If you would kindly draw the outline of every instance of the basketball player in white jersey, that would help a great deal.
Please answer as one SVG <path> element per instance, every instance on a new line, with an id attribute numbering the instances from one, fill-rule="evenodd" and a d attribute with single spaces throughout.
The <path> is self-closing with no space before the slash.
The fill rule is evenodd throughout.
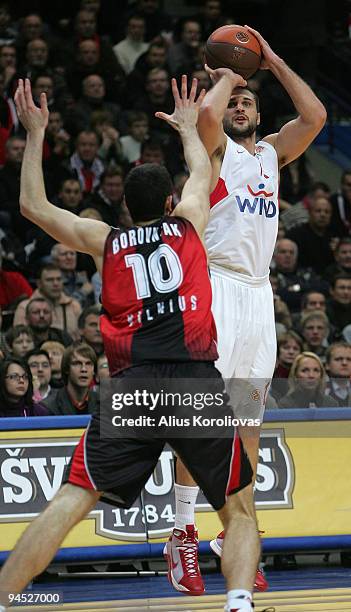
<path id="1" fill-rule="evenodd" d="M 252 403 L 259 402 L 262 412 L 276 360 L 276 339 L 272 290 L 269 281 L 269 269 L 278 231 L 278 189 L 280 168 L 297 158 L 305 151 L 323 127 L 326 119 L 325 108 L 307 84 L 278 57 L 258 32 L 248 27 L 260 42 L 262 53 L 261 69 L 269 69 L 285 88 L 295 106 L 298 116 L 283 126 L 279 132 L 265 137 L 256 144 L 256 130 L 260 122 L 258 99 L 255 93 L 245 87 L 235 87 L 235 75 L 228 69 L 207 70 L 214 85 L 206 95 L 200 111 L 198 130 L 212 162 L 211 213 L 205 236 L 211 273 L 213 292 L 213 312 L 217 326 L 219 359 L 216 364 L 224 378 L 253 379 Z M 175 528 L 165 550 L 171 568 L 174 547 L 183 551 L 184 579 L 177 590 L 197 595 L 203 585 L 195 551 L 197 542 L 194 536 L 194 512 L 198 488 L 182 463 L 177 460 Z M 240 432 L 255 473 L 257 468 L 260 430 L 256 428 L 241 428 Z M 223 533 L 210 543 L 213 550 L 221 556 L 224 537 Z M 262 573 L 258 570 L 255 585 L 258 590 L 265 590 L 268 586 Z M 183 587 L 193 583 L 197 584 L 196 593 Z M 190 558 L 190 570 L 186 565 Z M 190 573 L 192 580 L 186 580 Z"/>

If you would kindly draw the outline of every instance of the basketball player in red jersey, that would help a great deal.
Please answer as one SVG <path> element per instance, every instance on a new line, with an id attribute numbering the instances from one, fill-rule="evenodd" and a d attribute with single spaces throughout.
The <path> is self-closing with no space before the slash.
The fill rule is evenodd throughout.
<path id="1" fill-rule="evenodd" d="M 260 121 L 259 103 L 257 95 L 246 87 L 234 87 L 232 70 L 222 68 L 215 70 L 207 69 L 214 85 L 207 93 L 200 110 L 198 126 L 199 133 L 210 157 L 212 166 L 210 218 L 205 233 L 205 243 L 208 253 L 213 293 L 212 309 L 217 327 L 219 359 L 216 364 L 223 377 L 228 380 L 237 379 L 233 384 L 237 394 L 239 380 L 246 386 L 252 385 L 252 404 L 256 404 L 262 418 L 265 401 L 276 362 L 276 341 L 273 296 L 269 280 L 269 268 L 275 245 L 278 227 L 279 169 L 302 154 L 321 130 L 326 120 L 326 109 L 308 85 L 276 54 L 257 31 L 247 28 L 258 38 L 262 51 L 261 68 L 271 71 L 285 89 L 296 109 L 297 117 L 283 125 L 277 133 L 268 135 L 256 143 L 256 131 Z M 184 524 L 193 526 L 195 505 L 198 488 L 179 460 L 177 470 L 175 527 L 178 531 Z M 241 427 L 240 434 L 255 474 L 257 469 L 259 446 L 259 428 Z M 211 543 L 211 548 L 221 556 L 224 533 L 222 532 Z M 259 590 L 266 590 L 267 584 L 262 572 L 258 569 L 255 586 Z M 172 541 L 177 545 L 177 538 L 172 536 L 167 548 L 172 550 Z M 246 417 L 249 413 L 245 413 L 237 416 Z"/>
<path id="2" fill-rule="evenodd" d="M 79 218 L 67 211 L 57 208 L 47 201 L 41 167 L 43 140 L 48 118 L 46 96 L 42 93 L 39 108 L 34 105 L 29 80 L 19 82 L 15 98 L 18 115 L 27 132 L 27 142 L 22 166 L 20 203 L 22 213 L 58 241 L 93 257 L 103 278 L 101 327 L 110 369 L 121 389 L 129 389 L 135 377 L 158 380 L 169 378 L 211 379 L 215 389 L 224 393 L 224 384 L 213 363 L 217 356 L 215 327 L 211 312 L 211 288 L 208 274 L 206 252 L 201 242 L 209 214 L 210 160 L 195 128 L 204 91 L 195 102 L 197 80 L 193 80 L 190 95 L 187 94 L 187 79 L 183 76 L 180 96 L 174 79 L 172 85 L 176 111 L 170 116 L 158 113 L 159 117 L 166 120 L 180 133 L 190 174 L 175 216 L 171 214 L 171 180 L 165 168 L 148 163 L 132 170 L 125 182 L 125 201 L 135 225 L 131 227 L 110 228 L 103 222 Z M 234 428 L 230 426 L 222 438 L 173 439 L 166 427 L 158 438 L 146 428 L 135 437 L 106 438 L 100 435 L 101 411 L 93 417 L 73 455 L 66 482 L 46 509 L 27 529 L 0 573 L 0 598 L 5 592 L 19 593 L 33 577 L 45 569 L 68 532 L 93 509 L 103 493 L 122 507 L 130 507 L 153 471 L 165 443 L 169 442 L 187 466 L 220 516 L 227 533 L 221 565 L 227 582 L 227 612 L 252 611 L 252 591 L 259 554 L 259 542 L 252 495 L 252 469 Z M 180 546 L 170 575 L 180 585 L 185 549 Z M 187 548 L 188 580 L 198 581 L 194 560 Z M 233 416 L 229 406 L 224 406 L 224 414 Z"/>

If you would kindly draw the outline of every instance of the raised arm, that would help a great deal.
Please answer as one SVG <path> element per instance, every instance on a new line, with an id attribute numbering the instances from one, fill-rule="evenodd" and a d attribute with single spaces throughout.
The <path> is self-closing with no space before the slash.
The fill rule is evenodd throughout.
<path id="1" fill-rule="evenodd" d="M 40 108 L 35 106 L 32 96 L 30 82 L 27 78 L 24 83 L 20 78 L 15 96 L 16 107 L 19 118 L 27 132 L 27 138 L 21 172 L 20 206 L 22 214 L 41 228 L 55 239 L 78 251 L 86 253 L 96 257 L 102 257 L 106 238 L 109 232 L 109 226 L 102 222 L 89 219 L 82 219 L 70 212 L 56 207 L 47 200 L 42 171 L 42 153 L 44 137 L 49 115 L 45 93 L 40 96 Z"/>
<path id="2" fill-rule="evenodd" d="M 190 175 L 183 189 L 182 198 L 174 211 L 175 215 L 184 217 L 191 221 L 200 237 L 202 237 L 208 221 L 209 211 L 209 194 L 211 175 L 211 163 L 205 148 L 200 139 L 196 126 L 200 107 L 206 92 L 203 89 L 195 102 L 197 83 L 197 79 L 193 79 L 189 98 L 187 91 L 187 77 L 183 74 L 181 88 L 181 97 L 178 91 L 176 80 L 172 78 L 172 90 L 176 108 L 171 116 L 161 112 L 156 113 L 157 117 L 166 121 L 179 132 L 183 144 L 185 159 L 189 169 Z"/>
<path id="3" fill-rule="evenodd" d="M 209 75 L 214 86 L 207 92 L 200 109 L 198 124 L 198 129 L 201 139 L 204 144 L 209 155 L 211 157 L 215 151 L 224 147 L 226 139 L 223 127 L 223 120 L 225 112 L 228 106 L 233 89 L 237 87 L 244 87 L 247 83 L 241 76 L 226 68 L 221 68 L 214 70 L 205 65 L 205 69 Z"/>
<path id="4" fill-rule="evenodd" d="M 263 58 L 260 69 L 269 69 L 280 82 L 290 96 L 298 113 L 298 117 L 284 125 L 277 134 L 273 134 L 262 139 L 275 146 L 281 167 L 299 157 L 308 147 L 324 126 L 327 116 L 325 108 L 309 86 L 275 53 L 259 33 L 246 25 L 248 30 L 258 38 L 261 46 Z"/>

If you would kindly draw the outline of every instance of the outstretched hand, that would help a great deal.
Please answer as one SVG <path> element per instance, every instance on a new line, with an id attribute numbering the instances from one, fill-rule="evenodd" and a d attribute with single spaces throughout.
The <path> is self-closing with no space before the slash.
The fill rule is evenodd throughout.
<path id="1" fill-rule="evenodd" d="M 29 79 L 19 79 L 17 88 L 14 99 L 16 106 L 17 114 L 20 120 L 27 132 L 32 133 L 39 131 L 43 131 L 47 128 L 49 113 L 47 103 L 46 94 L 41 92 L 40 99 L 40 109 L 36 106 L 33 100 L 30 81 Z"/>
<path id="2" fill-rule="evenodd" d="M 197 80 L 195 77 L 192 81 L 190 93 L 188 98 L 187 76 L 183 74 L 181 84 L 181 97 L 179 93 L 176 79 L 172 78 L 172 91 L 175 103 L 175 109 L 171 116 L 162 112 L 156 112 L 154 116 L 165 121 L 175 129 L 178 131 L 182 131 L 188 128 L 196 126 L 199 114 L 199 110 L 206 93 L 206 89 L 202 89 L 195 102 L 197 87 Z"/>

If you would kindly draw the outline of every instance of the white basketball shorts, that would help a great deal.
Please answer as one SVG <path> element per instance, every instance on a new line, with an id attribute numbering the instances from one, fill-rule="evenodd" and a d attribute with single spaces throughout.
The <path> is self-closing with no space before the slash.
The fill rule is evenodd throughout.
<path id="1" fill-rule="evenodd" d="M 268 276 L 261 278 L 253 278 L 236 273 L 229 270 L 210 266 L 213 296 L 212 309 L 217 328 L 219 360 L 215 363 L 225 379 L 237 378 L 246 379 L 255 379 L 259 382 L 254 386 L 260 388 L 262 402 L 264 402 L 275 367 L 276 359 L 276 336 L 273 295 Z"/>

